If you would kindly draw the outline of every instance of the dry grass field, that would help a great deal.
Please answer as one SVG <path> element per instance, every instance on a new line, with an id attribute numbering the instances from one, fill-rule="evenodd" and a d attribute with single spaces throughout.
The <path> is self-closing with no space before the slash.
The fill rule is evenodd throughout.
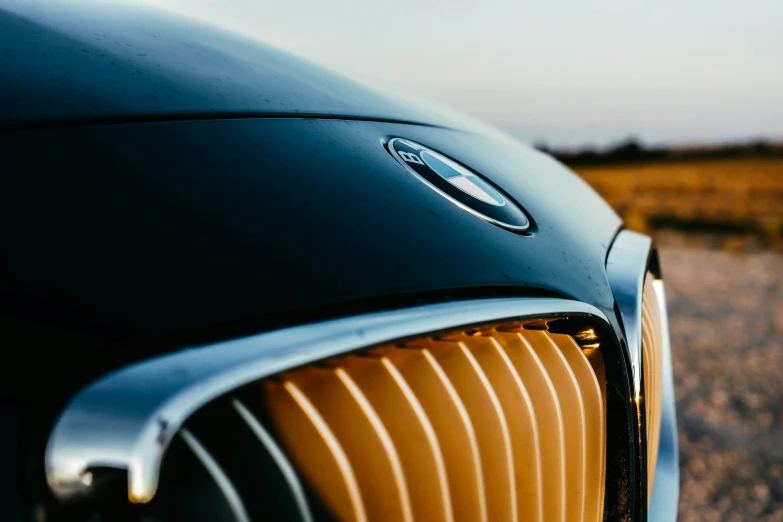
<path id="1" fill-rule="evenodd" d="M 757 236 L 764 245 L 779 248 L 783 246 L 783 157 L 698 161 L 662 162 L 622 165 L 575 167 L 576 171 L 594 187 L 625 218 L 629 228 L 646 232 L 659 227 L 725 231 L 737 234 L 751 234 Z"/>
<path id="2" fill-rule="evenodd" d="M 666 280 L 670 316 L 681 458 L 680 521 L 783 521 L 783 337 L 783 178 L 783 158 L 696 161 L 582 168 L 575 169 L 625 217 L 628 227 L 653 234 L 661 250 L 662 269 Z"/>

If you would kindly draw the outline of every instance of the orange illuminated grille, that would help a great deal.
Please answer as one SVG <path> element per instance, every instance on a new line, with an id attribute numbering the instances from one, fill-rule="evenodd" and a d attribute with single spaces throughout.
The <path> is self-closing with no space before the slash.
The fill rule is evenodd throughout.
<path id="1" fill-rule="evenodd" d="M 646 277 L 643 293 L 642 305 L 642 343 L 643 395 L 646 407 L 647 462 L 648 468 L 648 502 L 652 497 L 660 434 L 662 382 L 661 378 L 662 364 L 662 328 L 658 296 L 653 283 L 653 277 L 648 273 Z"/>
<path id="2" fill-rule="evenodd" d="M 604 370 L 598 344 L 580 346 L 572 336 L 516 327 L 500 327 L 422 339 L 333 358 L 263 380 L 262 388 L 270 425 L 298 471 L 326 507 L 340 520 L 449 521 L 598 521 L 603 519 L 605 457 Z"/>

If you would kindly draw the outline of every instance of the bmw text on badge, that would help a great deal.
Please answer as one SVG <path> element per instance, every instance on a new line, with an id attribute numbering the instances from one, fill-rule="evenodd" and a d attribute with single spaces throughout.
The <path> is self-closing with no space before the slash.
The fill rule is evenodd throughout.
<path id="1" fill-rule="evenodd" d="M 401 138 L 394 138 L 387 144 L 390 154 L 411 173 L 431 188 L 461 208 L 495 225 L 514 232 L 526 232 L 530 224 L 526 215 L 510 198 L 479 175 L 459 163 L 423 145 Z"/>

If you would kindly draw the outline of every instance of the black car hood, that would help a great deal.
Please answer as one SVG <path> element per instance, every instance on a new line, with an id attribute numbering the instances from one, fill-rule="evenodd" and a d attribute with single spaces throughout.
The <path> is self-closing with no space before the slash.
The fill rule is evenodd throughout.
<path id="1" fill-rule="evenodd" d="M 16 363 L 3 365 L 2 394 L 28 394 L 43 382 L 58 386 L 58 402 L 86 381 L 120 365 L 180 347 L 315 319 L 455 298 L 540 294 L 573 298 L 597 306 L 612 319 L 614 303 L 604 269 L 608 248 L 621 224 L 617 215 L 578 177 L 551 158 L 483 126 L 374 91 L 258 43 L 151 10 L 68 2 L 34 7 L 26 3 L 9 3 L 0 13 L 0 148 L 3 161 L 0 190 L 5 268 L 0 277 L 0 310 L 5 344 L 18 355 Z M 461 209 L 419 181 L 390 156 L 384 145 L 394 137 L 407 138 L 433 148 L 483 175 L 521 205 L 532 220 L 530 234 L 524 236 L 499 228 Z"/>
<path id="2" fill-rule="evenodd" d="M 147 6 L 83 0 L 20 2 L 0 0 L 0 126 L 50 123 L 260 115 L 309 115 L 405 121 L 460 127 L 477 124 L 461 115 L 381 92 L 257 41 Z"/>
<path id="3" fill-rule="evenodd" d="M 423 126 L 378 122 L 263 118 L 88 126 L 0 131 L 0 148 L 6 167 L 2 180 L 7 270 L 2 277 L 4 307 L 25 330 L 18 335 L 23 345 L 41 345 L 35 338 L 51 329 L 46 338 L 68 346 L 60 354 L 76 361 L 86 346 L 103 347 L 247 321 L 249 332 L 265 328 L 268 320 L 301 321 L 308 310 L 334 315 L 462 295 L 481 297 L 503 292 L 519 295 L 542 293 L 582 300 L 611 314 L 613 303 L 604 268 L 606 252 L 621 222 L 584 181 L 547 156 L 522 145 L 477 134 Z M 470 167 L 501 187 L 526 210 L 533 224 L 529 236 L 510 232 L 469 214 L 415 178 L 389 154 L 383 143 L 394 137 L 407 138 L 426 145 Z"/>

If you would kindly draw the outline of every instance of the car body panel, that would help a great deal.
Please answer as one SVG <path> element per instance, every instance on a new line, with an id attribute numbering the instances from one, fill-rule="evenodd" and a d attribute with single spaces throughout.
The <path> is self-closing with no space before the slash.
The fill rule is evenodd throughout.
<path id="1" fill-rule="evenodd" d="M 84 0 L 21 2 L 0 0 L 0 126 L 58 124 L 91 121 L 165 119 L 259 115 L 310 115 L 405 121 L 464 128 L 478 123 L 451 111 L 381 92 L 253 39 L 213 27 L 146 5 Z"/>
<path id="2" fill-rule="evenodd" d="M 607 254 L 622 224 L 620 218 L 584 181 L 554 159 L 468 117 L 374 90 L 263 44 L 148 7 L 86 1 L 29 3 L 0 0 L 0 206 L 3 210 L 5 270 L 0 275 L 0 312 L 5 345 L 14 347 L 16 362 L 0 367 L 0 419 L 20 426 L 12 467 L 27 470 L 18 487 L 25 499 L 4 488 L 3 505 L 23 504 L 25 510 L 48 494 L 40 474 L 47 435 L 65 404 L 89 382 L 132 363 L 186 347 L 230 339 L 324 319 L 457 299 L 505 296 L 539 296 L 572 299 L 596 308 L 607 317 L 623 345 L 624 335 L 606 271 Z M 417 179 L 386 150 L 387 142 L 400 137 L 427 146 L 485 178 L 523 208 L 531 227 L 520 235 L 468 213 Z"/>
<path id="3" fill-rule="evenodd" d="M 498 142 L 479 135 L 422 126 L 369 122 L 289 119 L 246 119 L 238 120 L 155 123 L 5 131 L 0 144 L 8 174 L 3 179 L 3 206 L 14 220 L 6 235 L 9 269 L 2 284 L 18 303 L 32 303 L 28 313 L 53 315 L 115 343 L 307 308 L 328 307 L 375 298 L 483 288 L 537 289 L 589 303 L 610 312 L 614 302 L 604 272 L 606 250 L 621 222 L 588 186 L 560 164 L 527 147 Z M 391 157 L 382 143 L 395 135 L 415 139 L 461 162 L 499 186 L 524 207 L 535 223 L 530 236 L 517 235 L 475 217 L 426 187 Z"/>

